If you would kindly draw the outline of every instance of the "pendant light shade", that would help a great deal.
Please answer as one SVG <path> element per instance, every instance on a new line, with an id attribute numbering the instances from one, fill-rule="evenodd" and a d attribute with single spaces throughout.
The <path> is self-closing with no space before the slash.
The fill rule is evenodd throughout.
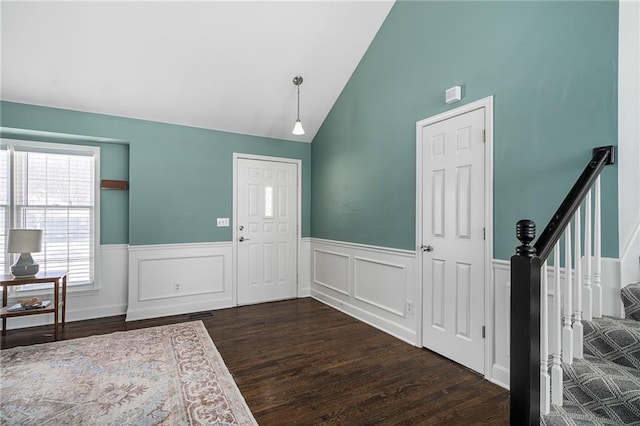
<path id="1" fill-rule="evenodd" d="M 303 77 L 298 75 L 293 78 L 293 84 L 297 86 L 297 118 L 293 129 L 292 134 L 297 135 L 303 135 L 305 134 L 300 117 L 299 111 L 300 107 L 300 86 L 303 81 Z"/>
<path id="2" fill-rule="evenodd" d="M 304 129 L 303 128 L 301 120 L 298 118 L 295 123 L 292 133 L 292 134 L 297 135 L 304 135 L 305 133 Z"/>

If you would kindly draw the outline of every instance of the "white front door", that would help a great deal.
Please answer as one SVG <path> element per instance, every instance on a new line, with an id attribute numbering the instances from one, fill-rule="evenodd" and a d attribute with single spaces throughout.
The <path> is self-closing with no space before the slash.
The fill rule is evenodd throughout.
<path id="1" fill-rule="evenodd" d="M 483 336 L 485 294 L 484 245 L 485 209 L 484 183 L 485 173 L 483 134 L 485 127 L 485 109 L 481 108 L 417 128 L 422 142 L 422 238 L 421 242 L 423 297 L 423 346 L 483 374 L 485 352 Z"/>
<path id="2" fill-rule="evenodd" d="M 298 188 L 298 165 L 294 163 L 241 158 L 237 158 L 236 175 L 236 212 L 235 231 L 236 239 L 238 304 L 242 305 L 297 297 L 297 268 Z"/>

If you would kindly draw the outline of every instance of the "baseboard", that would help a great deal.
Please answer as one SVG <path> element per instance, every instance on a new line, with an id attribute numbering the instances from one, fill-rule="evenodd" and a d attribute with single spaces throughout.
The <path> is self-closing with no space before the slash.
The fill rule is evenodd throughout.
<path id="1" fill-rule="evenodd" d="M 488 378 L 491 382 L 504 388 L 509 390 L 510 376 L 509 369 L 499 365 L 493 365 L 490 378 Z"/>
<path id="2" fill-rule="evenodd" d="M 66 311 L 66 323 L 81 321 L 99 318 L 102 318 L 125 315 L 127 306 L 126 304 L 119 304 L 121 305 L 101 306 L 96 308 L 92 307 L 90 308 L 70 309 Z M 7 326 L 8 330 L 49 325 L 53 325 L 53 314 L 44 314 L 22 317 L 15 317 L 7 319 Z"/>
<path id="3" fill-rule="evenodd" d="M 417 337 L 415 331 L 405 328 L 374 314 L 366 310 L 327 295 L 311 289 L 311 297 L 329 306 L 388 334 L 406 342 L 411 345 L 416 346 L 416 341 Z"/>
<path id="4" fill-rule="evenodd" d="M 194 302 L 192 301 L 168 305 L 147 307 L 143 307 L 136 309 L 129 309 L 126 313 L 126 320 L 127 322 L 153 318 L 158 318 L 162 317 L 208 311 L 233 307 L 236 306 L 235 303 L 229 300 L 215 300 L 213 301 Z"/>

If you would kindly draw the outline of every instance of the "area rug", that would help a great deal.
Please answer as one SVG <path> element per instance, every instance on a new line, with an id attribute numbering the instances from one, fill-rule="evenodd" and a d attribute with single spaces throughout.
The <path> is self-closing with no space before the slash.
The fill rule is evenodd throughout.
<path id="1" fill-rule="evenodd" d="M 4 350 L 0 352 L 0 396 L 0 424 L 12 425 L 19 424 L 51 424 L 78 425 L 83 424 L 140 425 L 257 425 L 241 394 L 201 321 L 191 322 L 136 330 Z"/>

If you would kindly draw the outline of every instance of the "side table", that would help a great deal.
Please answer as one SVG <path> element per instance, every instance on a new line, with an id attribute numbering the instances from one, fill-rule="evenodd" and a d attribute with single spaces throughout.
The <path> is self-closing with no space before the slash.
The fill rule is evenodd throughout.
<path id="1" fill-rule="evenodd" d="M 12 275 L 1 275 L 0 285 L 2 286 L 2 307 L 0 311 L 0 316 L 2 319 L 2 335 L 5 336 L 7 329 L 7 318 L 43 314 L 54 313 L 54 339 L 58 341 L 60 312 L 62 328 L 65 324 L 66 302 L 66 292 L 68 271 L 54 271 L 52 272 L 42 272 L 30 277 L 15 277 Z M 7 304 L 8 294 L 8 287 L 29 284 L 44 284 L 48 283 L 53 284 L 53 304 L 46 307 L 10 312 Z"/>

